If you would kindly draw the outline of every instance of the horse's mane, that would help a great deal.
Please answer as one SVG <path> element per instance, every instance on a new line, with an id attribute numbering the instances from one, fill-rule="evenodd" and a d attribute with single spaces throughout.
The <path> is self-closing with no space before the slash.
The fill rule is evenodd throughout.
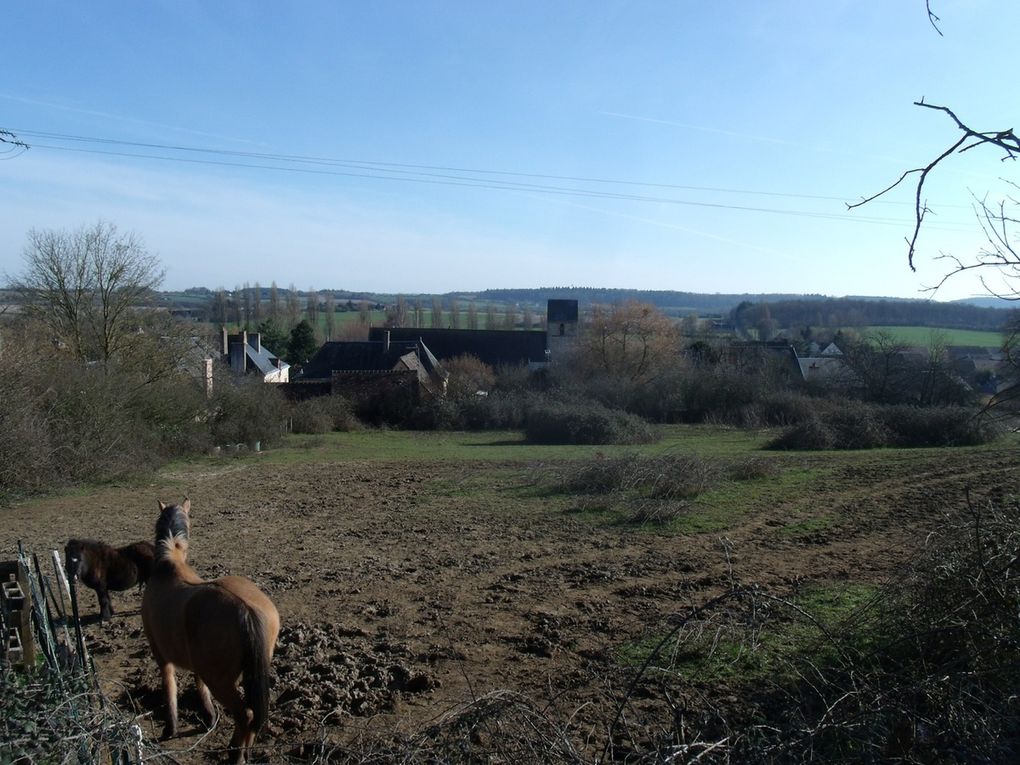
<path id="1" fill-rule="evenodd" d="M 173 559 L 181 563 L 185 563 L 188 549 L 189 531 L 189 521 L 186 511 L 175 505 L 163 507 L 156 524 L 156 545 L 155 554 L 158 560 Z"/>
<path id="2" fill-rule="evenodd" d="M 156 547 L 156 559 L 160 560 L 167 559 L 174 559 L 178 562 L 185 563 L 188 549 L 188 537 L 186 533 L 179 533 L 158 540 Z"/>

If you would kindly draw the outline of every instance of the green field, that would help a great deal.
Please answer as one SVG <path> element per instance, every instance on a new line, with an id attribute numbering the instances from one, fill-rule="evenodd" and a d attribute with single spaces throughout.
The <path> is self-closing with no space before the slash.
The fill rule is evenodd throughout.
<path id="1" fill-rule="evenodd" d="M 1003 341 L 1003 335 L 998 332 L 912 326 L 872 326 L 863 331 L 869 333 L 885 332 L 891 335 L 899 342 L 913 346 L 928 346 L 934 333 L 944 335 L 950 346 L 977 346 L 989 348 L 999 348 Z"/>

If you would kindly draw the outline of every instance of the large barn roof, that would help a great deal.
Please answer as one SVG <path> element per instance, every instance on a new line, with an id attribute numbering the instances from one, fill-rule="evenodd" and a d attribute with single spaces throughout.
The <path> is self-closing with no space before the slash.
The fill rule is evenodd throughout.
<path id="1" fill-rule="evenodd" d="M 441 362 L 467 353 L 493 367 L 505 364 L 512 365 L 546 362 L 547 339 L 545 331 L 483 330 L 416 328 L 371 328 L 369 340 L 381 342 L 385 340 L 385 333 L 389 333 L 391 343 L 415 342 L 420 339 Z"/>

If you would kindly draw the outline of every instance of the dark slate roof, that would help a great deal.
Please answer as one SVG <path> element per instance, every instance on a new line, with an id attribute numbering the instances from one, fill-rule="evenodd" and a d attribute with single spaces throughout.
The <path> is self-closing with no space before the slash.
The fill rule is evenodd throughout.
<path id="1" fill-rule="evenodd" d="M 578 301 L 569 299 L 549 299 L 547 305 L 547 320 L 550 324 L 562 322 L 578 322 Z"/>
<path id="2" fill-rule="evenodd" d="M 749 341 L 745 342 L 733 342 L 724 350 L 732 359 L 749 362 L 755 359 L 771 358 L 780 360 L 794 375 L 802 378 L 803 374 L 796 350 L 792 345 L 784 341 L 776 341 L 760 342 Z"/>
<path id="3" fill-rule="evenodd" d="M 543 331 L 430 329 L 422 328 L 371 328 L 369 338 L 374 341 L 383 341 L 386 332 L 390 333 L 391 342 L 415 342 L 419 340 L 441 361 L 448 360 L 461 355 L 469 354 L 494 367 L 504 364 L 511 365 L 546 362 L 547 337 Z"/>
<path id="4" fill-rule="evenodd" d="M 326 342 L 303 367 L 302 379 L 329 379 L 333 372 L 346 371 L 384 371 L 393 370 L 402 355 L 416 351 L 417 344 L 413 342 L 392 342 L 388 351 L 384 352 L 384 345 L 383 341 L 347 342 Z"/>

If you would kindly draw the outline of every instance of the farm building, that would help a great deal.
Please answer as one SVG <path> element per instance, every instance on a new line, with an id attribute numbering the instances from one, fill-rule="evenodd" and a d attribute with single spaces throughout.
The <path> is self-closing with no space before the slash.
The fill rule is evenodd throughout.
<path id="1" fill-rule="evenodd" d="M 357 403 L 362 409 L 375 410 L 382 401 L 398 399 L 408 404 L 419 402 L 422 395 L 444 395 L 446 387 L 447 373 L 432 353 L 421 341 L 393 342 L 388 332 L 384 332 L 381 340 L 358 342 L 326 342 L 303 368 L 301 374 L 285 387 L 286 394 L 293 399 L 304 399 L 327 395 L 339 394 Z"/>
<path id="2" fill-rule="evenodd" d="M 578 335 L 578 302 L 574 300 L 552 300 L 547 303 L 547 330 L 481 330 L 402 327 L 398 328 L 371 328 L 369 340 L 380 341 L 387 332 L 393 342 L 423 342 L 440 362 L 466 355 L 473 356 L 493 368 L 504 366 L 525 366 L 534 371 L 545 367 L 553 356 L 575 343 Z"/>

